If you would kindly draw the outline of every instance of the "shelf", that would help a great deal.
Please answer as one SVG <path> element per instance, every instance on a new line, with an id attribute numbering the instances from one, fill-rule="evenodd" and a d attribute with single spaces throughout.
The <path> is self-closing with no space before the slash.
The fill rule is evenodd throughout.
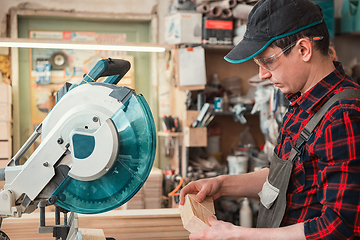
<path id="1" fill-rule="evenodd" d="M 181 132 L 165 132 L 161 131 L 156 133 L 158 134 L 156 135 L 163 137 L 182 137 L 183 135 L 183 133 Z"/>
<path id="2" fill-rule="evenodd" d="M 205 45 L 205 44 L 201 46 L 205 49 L 220 50 L 230 50 L 235 47 L 233 46 L 235 45 Z"/>
<path id="3" fill-rule="evenodd" d="M 215 111 L 213 112 L 212 113 L 212 114 L 217 115 L 233 115 L 233 112 L 229 111 Z"/>
<path id="4" fill-rule="evenodd" d="M 200 46 L 204 48 L 205 49 L 223 50 L 230 50 L 236 46 L 234 45 L 223 45 L 207 44 L 178 44 L 177 46 L 178 48 L 185 47 L 195 47 Z"/>
<path id="5" fill-rule="evenodd" d="M 246 104 L 243 106 L 247 109 L 243 112 L 244 115 L 252 114 L 251 115 L 258 114 L 258 111 L 257 113 L 251 114 L 252 109 L 253 108 L 253 104 Z M 231 111 L 212 111 L 212 114 L 216 116 L 219 115 L 231 115 L 235 114 Z"/>

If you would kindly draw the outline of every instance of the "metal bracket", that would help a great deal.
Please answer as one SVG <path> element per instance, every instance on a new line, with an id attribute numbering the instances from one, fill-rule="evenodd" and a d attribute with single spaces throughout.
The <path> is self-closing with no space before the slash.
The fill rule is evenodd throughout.
<path id="1" fill-rule="evenodd" d="M 67 220 L 67 215 L 68 211 L 65 210 L 60 208 L 59 206 L 55 206 L 55 225 L 51 225 L 47 226 L 45 224 L 45 208 L 48 204 L 48 201 L 42 201 L 39 203 L 40 213 L 40 225 L 38 228 L 38 233 L 53 233 L 53 237 L 57 240 L 59 239 L 66 240 L 70 230 L 72 222 Z M 61 210 L 64 214 L 64 223 L 62 226 L 60 223 L 60 212 Z"/>

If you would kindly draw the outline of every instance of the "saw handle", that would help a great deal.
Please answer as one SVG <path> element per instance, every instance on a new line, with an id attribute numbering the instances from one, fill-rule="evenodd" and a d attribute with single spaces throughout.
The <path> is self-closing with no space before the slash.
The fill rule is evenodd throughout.
<path id="1" fill-rule="evenodd" d="M 130 69 L 131 65 L 129 61 L 121 59 L 113 59 L 110 58 L 106 59 L 102 59 L 98 61 L 94 67 L 90 70 L 88 74 L 84 74 L 84 80 L 82 84 L 86 82 L 92 82 L 97 81 L 98 78 L 102 77 L 111 76 L 115 76 L 108 80 L 107 83 L 116 84 L 119 82 L 128 71 Z"/>
<path id="2" fill-rule="evenodd" d="M 107 69 L 102 73 L 100 77 L 111 76 L 115 75 L 119 75 L 120 77 L 120 79 L 127 73 L 131 66 L 130 62 L 126 60 L 120 59 L 113 59 L 109 58 L 106 60 L 108 65 Z"/>

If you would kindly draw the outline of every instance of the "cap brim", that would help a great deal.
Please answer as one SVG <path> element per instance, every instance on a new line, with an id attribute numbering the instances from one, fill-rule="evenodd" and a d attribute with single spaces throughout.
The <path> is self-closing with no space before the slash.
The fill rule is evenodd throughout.
<path id="1" fill-rule="evenodd" d="M 271 41 L 260 41 L 248 40 L 244 38 L 241 42 L 234 47 L 224 58 L 227 61 L 231 63 L 242 63 L 252 59 L 253 58 L 259 54 L 269 45 L 270 45 Z"/>
<path id="2" fill-rule="evenodd" d="M 252 39 L 249 39 L 244 36 L 244 39 L 229 52 L 224 58 L 227 61 L 231 63 L 242 63 L 247 61 L 253 58 L 259 54 L 263 51 L 274 41 L 281 38 L 292 35 L 293 34 L 321 23 L 324 21 L 322 19 L 318 21 L 316 21 L 305 26 L 301 27 L 297 29 L 280 35 L 272 38 L 269 40 L 260 41 L 256 41 Z"/>

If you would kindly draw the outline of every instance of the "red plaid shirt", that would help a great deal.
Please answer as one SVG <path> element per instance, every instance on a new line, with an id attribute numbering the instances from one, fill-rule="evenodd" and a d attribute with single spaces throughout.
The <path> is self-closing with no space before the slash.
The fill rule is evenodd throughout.
<path id="1" fill-rule="evenodd" d="M 307 239 L 360 239 L 360 99 L 348 99 L 339 101 L 332 106 L 324 117 L 321 123 L 315 128 L 314 133 L 304 146 L 299 158 L 295 161 L 287 193 L 287 206 L 282 225 L 284 226 L 304 222 L 304 230 Z M 335 63 L 336 70 L 322 80 L 309 91 L 302 95 L 298 94 L 287 94 L 286 96 L 290 101 L 290 105 L 284 117 L 275 152 L 284 160 L 288 158 L 291 148 L 298 138 L 301 131 L 317 110 L 333 95 L 348 88 L 360 88 L 357 84 L 352 81 L 345 73 L 340 63 Z"/>

